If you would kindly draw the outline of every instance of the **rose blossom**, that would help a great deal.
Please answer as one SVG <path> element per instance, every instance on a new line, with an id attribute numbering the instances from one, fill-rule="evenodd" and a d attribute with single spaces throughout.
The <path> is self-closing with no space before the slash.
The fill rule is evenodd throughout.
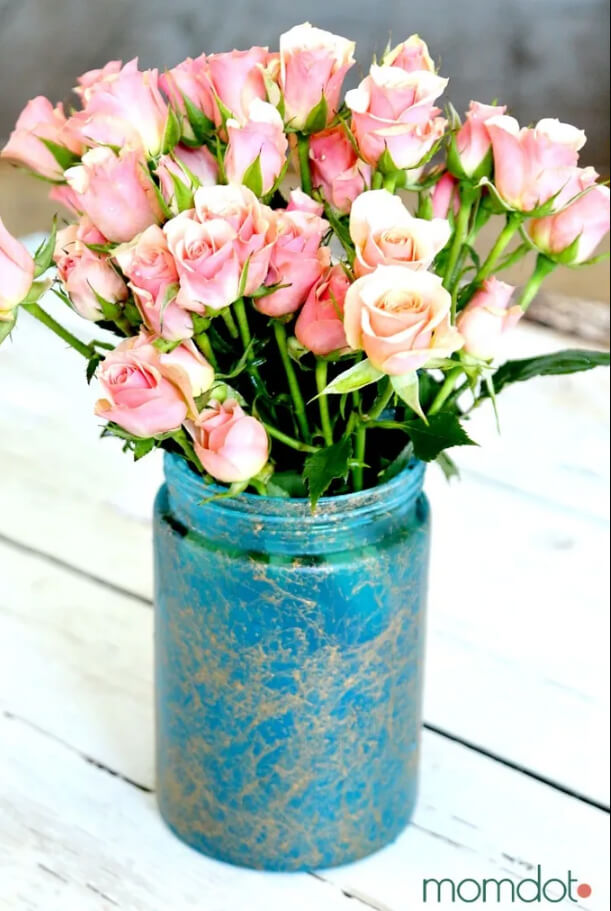
<path id="1" fill-rule="evenodd" d="M 316 215 L 301 211 L 278 210 L 274 213 L 278 235 L 272 250 L 269 272 L 266 285 L 282 284 L 287 286 L 255 301 L 256 308 L 261 312 L 272 317 L 279 317 L 296 311 L 305 301 L 312 287 L 320 278 L 330 264 L 330 252 L 328 247 L 321 247 L 322 238 L 328 227 L 328 222 Z"/>
<path id="2" fill-rule="evenodd" d="M 324 98 L 327 106 L 327 124 L 335 116 L 340 104 L 340 94 L 345 75 L 354 63 L 354 42 L 314 27 L 309 23 L 303 23 L 280 35 L 279 83 L 284 101 L 285 121 L 291 128 L 301 130 L 305 127 L 309 114 Z"/>
<path id="3" fill-rule="evenodd" d="M 225 107 L 232 113 L 235 119 L 241 122 L 247 121 L 250 107 L 254 99 L 268 100 L 263 75 L 263 70 L 269 58 L 267 47 L 253 47 L 248 50 L 214 54 L 207 58 L 209 76 L 217 96 Z"/>
<path id="4" fill-rule="evenodd" d="M 260 195 L 265 195 L 272 190 L 285 165 L 288 143 L 282 119 L 275 106 L 256 98 L 251 102 L 248 112 L 248 120 L 242 124 L 233 119 L 227 120 L 226 125 L 229 140 L 224 162 L 226 175 L 229 182 L 241 184 L 247 171 L 258 159 L 262 180 Z"/>
<path id="5" fill-rule="evenodd" d="M 168 107 L 159 90 L 158 70 L 138 71 L 138 59 L 133 59 L 118 72 L 111 72 L 91 86 L 86 94 L 84 109 L 72 115 L 69 124 L 86 144 L 122 147 L 129 144 L 133 147 L 141 146 L 150 155 L 157 155 L 160 151 L 168 116 Z"/>
<path id="6" fill-rule="evenodd" d="M 482 287 L 473 297 L 467 306 L 460 314 L 456 325 L 464 340 L 464 350 L 473 356 L 485 360 L 491 359 L 496 355 L 502 335 L 516 324 L 524 313 L 519 305 L 509 306 L 515 287 L 491 277 L 485 280 Z"/>
<path id="7" fill-rule="evenodd" d="M 177 300 L 181 307 L 199 313 L 204 313 L 206 309 L 219 310 L 231 304 L 238 296 L 241 269 L 235 249 L 236 232 L 226 220 L 218 217 L 209 219 L 202 223 L 196 219 L 193 211 L 184 212 L 167 222 L 164 227 L 169 249 L 175 261 L 180 283 L 180 289 Z"/>
<path id="8" fill-rule="evenodd" d="M 251 295 L 263 284 L 268 273 L 273 246 L 276 236 L 276 223 L 273 211 L 266 206 L 262 205 L 251 190 L 243 186 L 230 185 L 200 188 L 195 195 L 195 205 L 197 216 L 203 224 L 211 219 L 221 218 L 229 224 L 234 233 L 234 248 L 241 273 L 248 262 L 247 280 L 244 290 L 245 295 Z"/>
<path id="9" fill-rule="evenodd" d="M 396 66 L 408 72 L 417 71 L 424 71 L 435 72 L 435 66 L 429 52 L 427 44 L 416 34 L 414 34 L 383 56 L 382 65 Z"/>
<path id="10" fill-rule="evenodd" d="M 12 320 L 14 308 L 26 297 L 32 285 L 34 274 L 34 260 L 23 245 L 8 232 L 0 217 L 0 322 Z"/>
<path id="11" fill-rule="evenodd" d="M 486 121 L 486 128 L 491 138 L 494 162 L 494 183 L 499 194 L 508 206 L 519 211 L 530 212 L 555 197 L 554 207 L 558 209 L 575 195 L 573 188 L 576 181 L 580 180 L 582 172 L 577 166 L 579 151 L 586 141 L 583 131 L 553 119 L 545 119 L 538 122 L 534 128 L 520 128 L 517 120 L 508 116 L 498 116 Z"/>
<path id="12" fill-rule="evenodd" d="M 196 407 L 194 399 L 206 392 L 210 389 L 214 381 L 214 370 L 196 346 L 191 340 L 185 340 L 170 352 L 160 353 L 159 360 L 163 373 L 180 388 L 188 405 L 190 414 L 196 412 Z"/>
<path id="13" fill-rule="evenodd" d="M 336 127 L 310 136 L 310 168 L 313 186 L 321 188 L 324 196 L 335 209 L 344 214 L 349 212 L 353 200 L 371 184 L 371 167 L 359 159 L 348 136 L 342 127 Z"/>
<path id="14" fill-rule="evenodd" d="M 129 296 L 126 284 L 112 265 L 109 256 L 92 251 L 88 245 L 102 245 L 106 243 L 106 239 L 88 219 L 84 218 L 81 223 L 68 226 L 57 234 L 54 258 L 60 278 L 74 308 L 85 319 L 94 321 L 103 318 L 103 313 L 98 296 L 111 303 L 123 301 Z"/>
<path id="15" fill-rule="evenodd" d="M 485 165 L 488 154 L 491 150 L 491 140 L 485 123 L 493 117 L 505 115 L 506 106 L 495 106 L 482 104 L 475 101 L 471 101 L 465 122 L 456 134 L 455 142 L 459 165 L 464 175 L 470 177 L 478 173 Z M 487 168 L 488 173 L 491 168 Z"/>
<path id="16" fill-rule="evenodd" d="M 376 166 L 386 149 L 398 170 L 415 168 L 443 134 L 446 124 L 445 119 L 437 116 L 441 111 L 434 106 L 434 102 L 446 87 L 448 80 L 427 71 L 406 72 L 398 66 L 382 66 L 372 65 L 369 75 L 357 87 L 346 94 L 346 104 L 352 111 L 352 127 L 362 158 Z"/>
<path id="17" fill-rule="evenodd" d="M 324 206 L 305 193 L 301 189 L 297 188 L 290 191 L 288 204 L 286 210 L 289 211 L 300 211 L 319 216 L 322 216 L 324 212 Z"/>
<path id="18" fill-rule="evenodd" d="M 610 225 L 610 191 L 608 186 L 594 185 L 569 206 L 554 215 L 531 220 L 527 225 L 528 232 L 533 241 L 541 251 L 551 256 L 559 256 L 577 241 L 570 263 L 580 263 L 590 258 L 603 237 L 608 233 Z"/>
<path id="19" fill-rule="evenodd" d="M 187 190 L 193 191 L 199 186 L 209 186 L 217 184 L 218 172 L 218 165 L 213 155 L 205 146 L 195 149 L 190 149 L 184 146 L 177 145 L 171 154 L 160 156 L 155 173 L 159 179 L 161 192 L 165 201 L 175 214 L 179 214 L 176 199 L 176 188 L 174 182 L 174 177 L 184 185 Z M 194 186 L 192 177 L 196 180 Z"/>
<path id="20" fill-rule="evenodd" d="M 217 480 L 224 483 L 237 483 L 246 481 L 258 474 L 268 461 L 269 443 L 264 426 L 254 417 L 246 415 L 237 401 L 230 399 L 222 404 L 213 399 L 195 422 L 190 422 L 187 426 L 193 438 L 195 451 L 205 470 Z"/>
<path id="21" fill-rule="evenodd" d="M 219 117 L 214 95 L 214 91 L 209 75 L 206 55 L 202 54 L 196 59 L 188 58 L 159 77 L 159 84 L 170 100 L 175 109 L 186 113 L 185 97 L 211 121 L 217 122 Z"/>
<path id="22" fill-rule="evenodd" d="M 41 95 L 29 101 L 20 115 L 7 143 L 1 152 L 0 156 L 21 164 L 43 177 L 53 180 L 62 180 L 63 170 L 52 153 L 44 144 L 43 140 L 48 140 L 67 149 L 79 157 L 83 149 L 82 144 L 71 128 L 64 114 L 63 105 L 59 104 L 54 108 L 49 100 Z"/>
<path id="23" fill-rule="evenodd" d="M 458 214 L 460 203 L 458 181 L 455 177 L 446 171 L 436 184 L 431 195 L 433 214 L 434 218 L 448 218 L 450 211 L 455 215 Z"/>
<path id="24" fill-rule="evenodd" d="M 347 343 L 343 324 L 344 300 L 350 281 L 341 265 L 334 265 L 318 284 L 313 287 L 298 317 L 295 327 L 295 335 L 302 345 L 318 356 L 325 356 L 346 347 Z"/>
<path id="25" fill-rule="evenodd" d="M 90 150 L 83 156 L 82 164 L 68 170 L 65 175 L 69 185 L 74 192 L 75 205 L 88 216 L 95 226 L 112 242 L 127 242 L 152 224 L 161 222 L 162 214 L 146 169 L 146 164 L 137 151 L 126 149 L 117 155 L 109 148 L 101 147 Z"/>
<path id="26" fill-rule="evenodd" d="M 212 372 L 200 354 L 196 359 L 200 361 L 200 373 L 192 378 L 191 374 L 180 361 L 180 356 L 163 355 L 153 346 L 154 336 L 142 332 L 138 337 L 124 340 L 104 359 L 99 370 L 99 379 L 107 398 L 96 402 L 95 413 L 106 420 L 114 422 L 135 436 L 148 437 L 177 430 L 189 414 L 195 414 L 194 396 L 203 391 L 205 371 L 212 384 Z M 195 349 L 190 347 L 189 354 L 196 358 Z M 193 378 L 198 384 L 193 388 Z"/>
<path id="27" fill-rule="evenodd" d="M 160 337 L 169 341 L 180 341 L 193 337 L 193 323 L 192 318 L 188 311 L 178 304 L 176 299 L 178 287 L 168 286 L 159 290 L 156 295 L 146 289 L 140 288 L 130 282 L 130 288 L 133 294 L 136 305 L 146 328 Z"/>
<path id="28" fill-rule="evenodd" d="M 120 72 L 123 66 L 122 61 L 121 60 L 110 61 L 101 68 L 88 71 L 77 78 L 77 85 L 73 90 L 82 100 L 85 105 L 96 90 L 112 81 Z"/>
<path id="29" fill-rule="evenodd" d="M 375 367 L 389 375 L 402 375 L 425 366 L 430 359 L 447 357 L 462 346 L 462 338 L 450 324 L 451 297 L 443 287 L 441 278 L 428 272 L 394 266 L 379 266 L 375 271 L 356 280 L 346 292 L 344 324 L 348 344 L 355 350 L 363 350 Z"/>
<path id="30" fill-rule="evenodd" d="M 350 216 L 350 234 L 355 246 L 354 272 L 357 277 L 373 271 L 379 265 L 404 265 L 412 269 L 427 269 L 437 254 L 448 242 L 451 231 L 449 223 L 444 219 L 427 220 L 416 218 L 410 214 L 399 197 L 386 190 L 382 189 L 365 192 L 357 197 L 353 204 Z"/>

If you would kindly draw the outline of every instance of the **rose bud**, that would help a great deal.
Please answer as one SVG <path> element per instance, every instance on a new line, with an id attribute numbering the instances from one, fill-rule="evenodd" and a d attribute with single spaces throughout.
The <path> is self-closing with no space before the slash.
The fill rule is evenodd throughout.
<path id="1" fill-rule="evenodd" d="M 267 463 L 269 451 L 269 442 L 264 426 L 255 418 L 246 414 L 236 400 L 228 399 L 222 405 L 213 399 L 195 422 L 190 422 L 187 426 L 193 438 L 195 451 L 204 469 L 218 481 L 229 484 L 243 482 L 257 475 Z"/>
<path id="2" fill-rule="evenodd" d="M 336 210 L 344 214 L 349 212 L 352 203 L 358 195 L 368 188 L 371 182 L 371 167 L 358 157 L 349 138 L 343 128 L 337 127 L 312 135 L 310 142 L 310 168 L 313 186 L 321 188 L 324 197 Z"/>
<path id="3" fill-rule="evenodd" d="M 247 122 L 251 104 L 256 99 L 267 101 L 267 95 L 263 74 L 269 55 L 266 47 L 253 47 L 248 50 L 214 54 L 207 58 L 209 76 L 216 94 L 226 109 L 230 111 L 238 122 Z"/>
<path id="4" fill-rule="evenodd" d="M 460 314 L 457 321 L 457 327 L 463 338 L 465 352 L 483 360 L 491 360 L 497 353 L 503 334 L 515 326 L 524 313 L 519 305 L 509 306 L 515 287 L 491 277 L 484 282 L 482 287 L 473 297 L 467 306 Z"/>
<path id="5" fill-rule="evenodd" d="M 185 114 L 186 110 L 185 98 L 212 122 L 220 122 L 212 84 L 210 78 L 206 55 L 202 54 L 196 59 L 188 58 L 159 77 L 159 84 L 170 100 L 175 109 Z M 192 131 L 189 127 L 187 133 L 193 138 Z"/>
<path id="6" fill-rule="evenodd" d="M 348 343 L 353 350 L 363 350 L 375 367 L 388 375 L 402 375 L 425 366 L 433 358 L 445 358 L 462 346 L 462 338 L 450 322 L 451 297 L 443 287 L 441 278 L 426 271 L 416 271 L 395 265 L 379 266 L 375 271 L 356 280 L 347 291 L 344 308 L 344 326 Z"/>
<path id="7" fill-rule="evenodd" d="M 437 254 L 448 242 L 451 231 L 448 221 L 444 219 L 427 220 L 416 218 L 410 214 L 400 198 L 383 189 L 366 192 L 357 197 L 353 204 L 350 216 L 350 234 L 355 246 L 356 257 L 354 264 L 355 275 L 360 276 L 373 271 L 379 265 L 403 265 L 413 269 L 427 269 Z"/>
<path id="8" fill-rule="evenodd" d="M 431 197 L 433 216 L 436 218 L 448 218 L 450 214 L 457 215 L 460 207 L 459 188 L 459 181 L 448 172 L 445 172 L 435 185 Z"/>
<path id="9" fill-rule="evenodd" d="M 34 274 L 34 262 L 32 257 L 23 245 L 9 233 L 0 218 L 0 322 L 12 321 L 14 309 L 28 294 L 32 285 Z"/>
<path id="10" fill-rule="evenodd" d="M 161 156 L 155 172 L 160 182 L 160 188 L 163 198 L 174 214 L 178 214 L 179 210 L 176 195 L 175 180 L 179 181 L 189 193 L 194 193 L 199 186 L 211 186 L 217 184 L 218 174 L 218 165 L 213 155 L 205 146 L 196 149 L 192 149 L 178 145 L 171 154 Z"/>
<path id="11" fill-rule="evenodd" d="M 147 175 L 146 164 L 137 151 L 126 149 L 117 155 L 109 148 L 101 147 L 90 150 L 83 156 L 82 164 L 68 170 L 65 175 L 68 183 L 75 195 L 75 203 L 89 218 L 108 240 L 114 242 L 128 242 L 149 226 L 162 220 L 162 213 L 151 183 Z"/>
<path id="12" fill-rule="evenodd" d="M 298 317 L 295 327 L 295 334 L 300 344 L 318 356 L 325 356 L 345 348 L 347 344 L 343 323 L 344 301 L 350 282 L 341 265 L 334 265 L 318 284 L 313 287 Z"/>
<path id="13" fill-rule="evenodd" d="M 242 124 L 232 118 L 225 122 L 229 140 L 224 162 L 226 175 L 229 183 L 242 184 L 247 173 L 258 160 L 262 184 L 257 189 L 258 195 L 266 195 L 272 190 L 285 165 L 288 143 L 282 119 L 275 106 L 256 98 L 251 103 L 248 113 L 250 118 Z"/>
<path id="14" fill-rule="evenodd" d="M 506 106 L 493 106 L 471 101 L 465 122 L 456 134 L 455 143 L 456 160 L 455 164 L 458 177 L 481 177 L 490 173 L 492 167 L 491 140 L 485 122 L 493 117 L 505 115 Z"/>
<path id="15" fill-rule="evenodd" d="M 100 88 L 103 88 L 114 80 L 121 71 L 123 67 L 122 60 L 110 61 L 101 68 L 88 71 L 77 78 L 77 85 L 73 90 L 81 99 L 84 105 L 88 102 L 93 93 Z"/>
<path id="16" fill-rule="evenodd" d="M 434 63 L 430 55 L 427 44 L 416 34 L 414 34 L 383 56 L 382 63 L 384 65 L 399 67 L 407 72 L 418 71 L 424 71 L 435 72 L 436 70 Z"/>
<path id="17" fill-rule="evenodd" d="M 326 104 L 326 124 L 332 120 L 340 107 L 340 95 L 345 75 L 354 63 L 354 42 L 314 27 L 308 22 L 293 28 L 280 36 L 279 83 L 284 101 L 285 121 L 292 129 L 303 130 L 312 111 L 324 100 Z"/>
<path id="18" fill-rule="evenodd" d="M 161 287 L 156 294 L 130 283 L 136 305 L 146 328 L 163 339 L 170 341 L 178 341 L 191 338 L 193 334 L 193 322 L 190 313 L 177 303 L 177 290 L 169 286 Z"/>
<path id="19" fill-rule="evenodd" d="M 595 185 L 563 210 L 553 215 L 531 220 L 527 226 L 528 233 L 538 249 L 550 257 L 561 257 L 562 261 L 574 264 L 583 262 L 592 256 L 601 240 L 609 232 L 610 222 L 610 191 L 608 186 Z"/>
<path id="20" fill-rule="evenodd" d="M 127 286 L 112 264 L 108 255 L 95 252 L 87 245 L 103 245 L 108 241 L 86 217 L 78 224 L 68 226 L 57 234 L 54 258 L 62 284 L 75 310 L 85 319 L 95 321 L 104 318 L 99 297 L 112 304 L 124 301 L 128 296 Z"/>
<path id="21" fill-rule="evenodd" d="M 323 216 L 324 212 L 324 206 L 305 193 L 301 189 L 297 188 L 290 191 L 289 201 L 285 211 L 299 211 L 319 216 Z"/>
<path id="22" fill-rule="evenodd" d="M 64 114 L 63 105 L 59 104 L 54 108 L 49 100 L 41 95 L 29 101 L 19 117 L 16 125 L 0 155 L 30 169 L 40 176 L 52 180 L 62 180 L 64 170 L 44 142 L 44 139 L 64 148 L 78 157 L 84 149 L 82 143 L 71 128 Z"/>

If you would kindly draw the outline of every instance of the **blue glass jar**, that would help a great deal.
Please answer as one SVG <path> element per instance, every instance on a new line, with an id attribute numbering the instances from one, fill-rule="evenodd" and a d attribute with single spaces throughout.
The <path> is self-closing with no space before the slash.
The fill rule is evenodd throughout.
<path id="1" fill-rule="evenodd" d="M 384 846 L 406 826 L 413 810 L 417 788 L 430 508 L 422 490 L 424 466 L 416 461 L 384 486 L 354 494 L 321 500 L 313 516 L 307 502 L 247 495 L 204 502 L 212 493 L 180 459 L 166 455 L 166 479 L 155 504 L 157 779 L 158 802 L 164 819 L 180 838 L 207 855 L 239 865 L 272 870 L 307 870 L 351 862 Z"/>

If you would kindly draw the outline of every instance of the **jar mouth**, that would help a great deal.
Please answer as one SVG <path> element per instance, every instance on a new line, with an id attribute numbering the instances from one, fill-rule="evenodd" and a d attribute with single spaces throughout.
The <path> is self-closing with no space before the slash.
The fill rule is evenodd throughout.
<path id="1" fill-rule="evenodd" d="M 392 508 L 396 504 L 416 499 L 422 490 L 426 464 L 413 458 L 400 473 L 385 483 L 357 492 L 328 497 L 320 497 L 314 512 L 307 498 L 278 497 L 247 493 L 232 497 L 226 496 L 227 488 L 212 484 L 207 484 L 197 476 L 182 457 L 166 452 L 164 456 L 164 468 L 166 480 L 171 491 L 177 494 L 182 501 L 190 499 L 192 507 L 210 508 L 246 514 L 284 518 L 303 517 L 311 522 L 338 519 L 348 513 L 353 516 Z"/>

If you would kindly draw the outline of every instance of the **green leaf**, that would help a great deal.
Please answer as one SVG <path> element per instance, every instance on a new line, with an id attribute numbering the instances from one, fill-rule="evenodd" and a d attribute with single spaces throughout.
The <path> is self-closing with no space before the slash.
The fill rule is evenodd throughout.
<path id="1" fill-rule="evenodd" d="M 379 473 L 380 484 L 390 481 L 406 468 L 409 463 L 414 457 L 414 450 L 413 445 L 410 440 L 399 454 L 384 470 Z"/>
<path id="2" fill-rule="evenodd" d="M 157 447 L 158 443 L 154 438 L 150 438 L 146 439 L 140 439 L 135 442 L 133 451 L 134 453 L 134 461 L 138 461 Z"/>
<path id="3" fill-rule="evenodd" d="M 79 157 L 70 150 L 48 139 L 40 138 L 41 141 L 53 156 L 60 167 L 65 171 L 74 165 L 79 161 Z"/>
<path id="4" fill-rule="evenodd" d="M 174 189 L 174 197 L 179 213 L 193 208 L 193 191 L 183 183 L 177 175 L 170 173 Z"/>
<path id="5" fill-rule="evenodd" d="M 413 444 L 415 456 L 424 461 L 430 461 L 436 458 L 444 449 L 460 445 L 476 445 L 469 437 L 460 423 L 455 413 L 443 411 L 429 417 L 429 424 L 425 425 L 422 421 L 406 421 L 403 425 Z"/>
<path id="6" fill-rule="evenodd" d="M 436 458 L 437 463 L 445 475 L 447 482 L 455 478 L 460 479 L 460 472 L 455 462 L 444 452 L 440 452 Z"/>
<path id="7" fill-rule="evenodd" d="M 538 376 L 560 375 L 574 373 L 589 370 L 599 366 L 609 366 L 609 352 L 580 349 L 569 349 L 533 358 L 508 361 L 492 374 L 492 380 L 497 395 L 506 386 L 512 383 L 526 381 Z M 480 397 L 484 398 L 490 396 L 488 390 L 482 392 Z"/>
<path id="8" fill-rule="evenodd" d="M 169 106 L 168 111 L 168 115 L 165 126 L 162 140 L 161 149 L 163 154 L 167 154 L 173 151 L 173 150 L 180 140 L 181 136 L 181 127 L 179 119 L 173 109 Z"/>
<path id="9" fill-rule="evenodd" d="M 308 489 L 312 510 L 314 511 L 318 501 L 335 479 L 346 479 L 349 471 L 349 465 L 352 455 L 352 442 L 350 437 L 345 437 L 338 442 L 328 447 L 321 449 L 307 458 L 304 465 L 304 476 Z"/>
<path id="10" fill-rule="evenodd" d="M 0 344 L 9 336 L 16 323 L 16 314 L 17 313 L 13 312 L 8 320 L 0 320 Z"/>
<path id="11" fill-rule="evenodd" d="M 242 183 L 254 193 L 258 197 L 262 196 L 263 188 L 263 178 L 261 166 L 260 153 L 257 157 L 246 170 L 242 177 Z"/>
<path id="12" fill-rule="evenodd" d="M 308 134 L 320 132 L 324 130 L 327 124 L 328 116 L 328 105 L 324 93 L 317 105 L 310 110 L 303 129 L 304 133 Z"/>
<path id="13" fill-rule="evenodd" d="M 374 367 L 368 359 L 365 359 L 340 374 L 327 385 L 321 394 L 324 395 L 349 393 L 358 390 L 379 380 L 384 375 L 383 372 Z"/>
<path id="14" fill-rule="evenodd" d="M 56 222 L 54 218 L 52 230 L 48 238 L 42 242 L 35 252 L 34 257 L 35 267 L 34 278 L 37 278 L 44 274 L 51 265 L 55 248 L 57 231 Z"/>
<path id="15" fill-rule="evenodd" d="M 411 410 L 415 412 L 424 423 L 428 424 L 427 418 L 423 411 L 420 403 L 419 388 L 419 379 L 418 374 L 415 370 L 401 376 L 392 376 L 390 381 L 395 392 L 399 397 Z"/>
<path id="16" fill-rule="evenodd" d="M 196 139 L 201 146 L 214 131 L 215 127 L 213 121 L 206 116 L 184 93 L 182 96 L 185 108 L 187 119 Z"/>
<path id="17" fill-rule="evenodd" d="M 87 384 L 90 384 L 94 376 L 98 366 L 103 359 L 103 356 L 96 352 L 89 360 L 87 365 L 86 374 Z"/>
<path id="18" fill-rule="evenodd" d="M 307 496 L 306 488 L 302 477 L 297 471 L 286 471 L 284 472 L 275 472 L 270 482 L 268 482 L 268 490 L 271 495 L 277 496 L 282 494 L 276 493 L 271 493 L 272 486 L 283 491 L 284 496 L 296 498 L 302 498 Z"/>

